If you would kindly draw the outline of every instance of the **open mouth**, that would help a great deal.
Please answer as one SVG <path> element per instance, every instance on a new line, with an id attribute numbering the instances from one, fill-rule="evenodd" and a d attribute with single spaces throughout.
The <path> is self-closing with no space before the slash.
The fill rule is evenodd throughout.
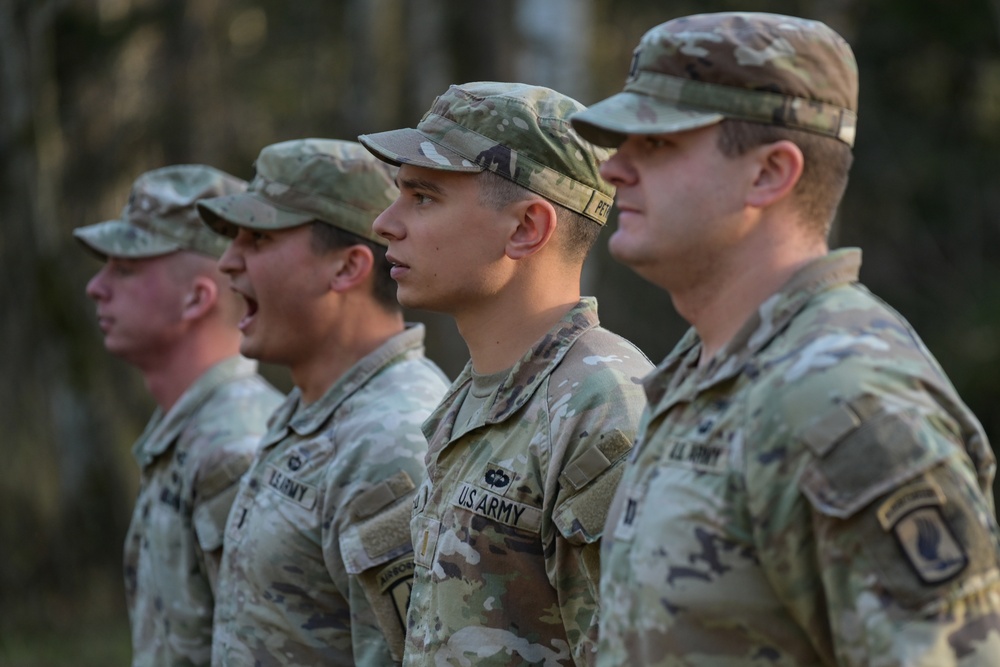
<path id="1" fill-rule="evenodd" d="M 246 328 L 254 318 L 258 310 L 258 304 L 256 300 L 244 295 L 244 299 L 246 304 L 246 311 L 240 323 L 240 329 L 242 330 Z"/>
<path id="2" fill-rule="evenodd" d="M 252 297 L 235 287 L 230 288 L 239 295 L 244 301 L 246 309 L 242 318 L 238 324 L 239 330 L 245 333 L 247 329 L 254 319 L 259 309 L 258 302 Z"/>

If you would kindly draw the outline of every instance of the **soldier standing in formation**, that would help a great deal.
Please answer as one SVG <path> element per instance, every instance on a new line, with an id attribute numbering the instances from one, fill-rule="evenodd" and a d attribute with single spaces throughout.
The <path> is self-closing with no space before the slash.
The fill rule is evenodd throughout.
<path id="1" fill-rule="evenodd" d="M 125 587 L 135 667 L 210 664 L 213 612 L 224 525 L 241 476 L 251 462 L 268 417 L 280 401 L 280 394 L 256 374 L 256 364 L 239 356 L 239 299 L 228 289 L 215 261 L 226 245 L 202 225 L 194 205 L 198 199 L 243 191 L 245 182 L 205 165 L 177 165 L 148 172 L 137 178 L 121 218 L 75 229 L 74 236 L 106 264 L 87 284 L 87 295 L 96 302 L 98 319 L 108 351 L 139 369 L 158 407 L 132 451 L 141 470 L 140 487 L 124 550 Z"/>
<path id="2" fill-rule="evenodd" d="M 600 171 L 618 190 L 619 227 L 609 241 L 612 255 L 670 294 L 677 310 L 694 326 L 645 383 L 649 404 L 635 453 L 619 488 L 605 534 L 599 665 L 1000 665 L 1000 553 L 991 487 L 996 461 L 982 429 L 908 322 L 859 284 L 860 250 L 828 251 L 827 234 L 847 182 L 855 131 L 858 84 L 856 63 L 847 42 L 822 23 L 778 15 L 726 13 L 684 17 L 652 28 L 638 44 L 624 91 L 573 117 L 576 130 L 594 143 L 619 149 Z"/>
<path id="3" fill-rule="evenodd" d="M 424 326 L 406 325 L 396 299 L 382 240 L 371 232 L 372 220 L 396 196 L 392 170 L 355 143 L 310 138 L 265 146 L 255 163 L 256 175 L 247 192 L 200 202 L 201 217 L 215 230 L 233 239 L 219 264 L 248 306 L 240 325 L 244 355 L 288 367 L 295 387 L 271 419 L 258 456 L 243 480 L 226 529 L 212 657 L 214 665 L 358 665 L 381 667 L 401 660 L 405 612 L 413 570 L 409 525 L 413 489 L 423 480 L 426 444 L 419 428 L 447 389 L 447 378 L 424 355 Z"/>
<path id="4" fill-rule="evenodd" d="M 401 304 L 453 316 L 472 358 L 423 428 L 428 440 L 428 478 L 417 492 L 412 526 L 416 568 L 409 614 L 405 665 L 593 664 L 596 638 L 599 543 L 606 513 L 645 403 L 639 380 L 653 367 L 634 345 L 599 326 L 596 300 L 580 297 L 581 266 L 609 213 L 613 191 L 598 175 L 599 161 L 608 154 L 581 141 L 567 121 L 582 105 L 549 89 L 519 84 L 475 83 L 452 87 L 437 99 L 417 127 L 359 137 L 379 157 L 398 166 L 399 198 L 375 221 L 375 229 L 386 241 Z"/>

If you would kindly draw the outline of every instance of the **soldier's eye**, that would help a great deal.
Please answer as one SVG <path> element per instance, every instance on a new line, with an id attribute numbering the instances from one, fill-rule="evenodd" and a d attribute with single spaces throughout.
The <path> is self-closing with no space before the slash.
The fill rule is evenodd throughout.
<path id="1" fill-rule="evenodd" d="M 116 275 L 123 276 L 131 275 L 135 270 L 135 264 L 127 260 L 115 258 L 115 260 L 109 263 L 111 271 Z"/>

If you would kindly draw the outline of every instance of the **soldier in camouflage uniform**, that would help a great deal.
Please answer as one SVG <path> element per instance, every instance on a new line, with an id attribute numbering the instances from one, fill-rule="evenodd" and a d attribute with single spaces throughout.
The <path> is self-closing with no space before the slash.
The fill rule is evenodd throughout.
<path id="1" fill-rule="evenodd" d="M 991 487 L 996 461 L 980 425 L 960 399 L 941 368 L 905 320 L 859 284 L 860 250 L 827 250 L 827 232 L 847 182 L 857 109 L 857 69 L 851 50 L 841 37 L 821 23 L 785 16 L 727 13 L 682 17 L 649 30 L 636 50 L 625 90 L 573 118 L 582 136 L 620 150 L 602 166 L 602 175 L 618 187 L 619 226 L 609 243 L 614 256 L 665 290 L 693 328 L 645 383 L 649 402 L 638 441 L 608 517 L 602 577 L 600 665 L 871 665 L 1000 665 L 1000 553 Z"/>
<path id="2" fill-rule="evenodd" d="M 598 175 L 599 161 L 608 154 L 583 142 L 570 127 L 567 117 L 584 107 L 552 90 L 519 84 L 476 83 L 453 87 L 438 98 L 416 128 L 363 136 L 360 141 L 382 159 L 399 165 L 400 198 L 376 220 L 375 229 L 389 241 L 389 255 L 402 304 L 453 315 L 472 358 L 423 429 L 429 443 L 428 479 L 417 492 L 412 525 L 416 561 L 405 656 L 405 665 L 592 665 L 596 646 L 600 539 L 606 513 L 645 403 L 639 380 L 653 367 L 634 345 L 599 326 L 596 300 L 580 297 L 581 264 L 607 218 L 614 192 Z"/>
<path id="3" fill-rule="evenodd" d="M 87 285 L 87 294 L 97 302 L 97 313 L 107 349 L 138 368 L 159 407 L 132 450 L 141 469 L 140 489 L 125 545 L 125 582 L 135 667 L 205 665 L 210 662 L 213 607 L 224 525 L 242 473 L 248 468 L 269 416 L 280 401 L 280 395 L 256 374 L 256 364 L 238 355 L 240 300 L 228 290 L 215 262 L 226 246 L 203 226 L 194 206 L 197 199 L 242 191 L 247 183 L 205 165 L 181 165 L 150 171 L 137 179 L 121 218 L 76 229 L 73 235 L 107 263 Z"/>
<path id="4" fill-rule="evenodd" d="M 245 478 L 227 526 L 213 649 L 214 665 L 360 665 L 377 667 L 400 662 L 413 559 L 408 523 L 414 490 L 423 478 L 426 443 L 419 428 L 447 389 L 447 378 L 423 355 L 424 326 L 404 324 L 381 240 L 370 231 L 373 219 L 396 195 L 392 170 L 354 142 L 308 139 L 265 146 L 256 162 L 256 174 L 247 193 L 204 201 L 198 206 L 206 223 L 233 240 L 219 264 L 247 303 L 242 351 L 248 356 L 289 367 L 295 387 L 270 422 L 259 456 Z"/>

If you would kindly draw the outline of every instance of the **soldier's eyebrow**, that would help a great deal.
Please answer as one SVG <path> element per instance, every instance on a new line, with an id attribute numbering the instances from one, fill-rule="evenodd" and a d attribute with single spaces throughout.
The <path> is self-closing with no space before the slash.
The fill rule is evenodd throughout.
<path id="1" fill-rule="evenodd" d="M 397 186 L 399 189 L 418 190 L 425 190 L 440 195 L 446 195 L 445 191 L 442 187 L 435 183 L 421 178 L 409 178 L 401 179 L 397 177 Z"/>

